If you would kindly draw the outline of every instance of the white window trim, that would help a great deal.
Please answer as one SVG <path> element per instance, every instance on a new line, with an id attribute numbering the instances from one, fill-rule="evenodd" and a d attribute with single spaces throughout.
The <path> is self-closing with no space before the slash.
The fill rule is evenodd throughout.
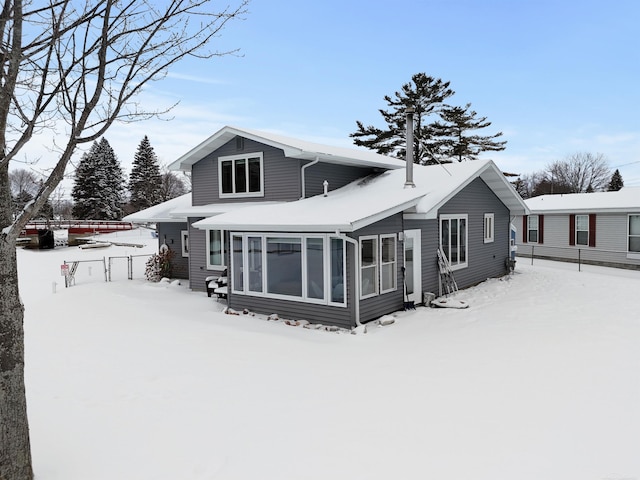
<path id="1" fill-rule="evenodd" d="M 379 286 L 380 294 L 396 291 L 398 287 L 397 276 L 398 269 L 397 268 L 398 258 L 397 252 L 398 244 L 397 240 L 397 236 L 394 232 L 393 234 L 381 234 L 379 238 L 379 262 L 378 260 L 379 268 Z M 385 290 L 381 289 L 383 288 L 382 275 L 383 265 L 389 265 L 392 264 L 396 266 L 393 270 L 394 275 L 393 278 L 393 287 Z M 393 262 L 389 262 L 383 263 L 383 256 L 382 252 L 383 248 L 383 239 L 390 238 L 394 239 L 393 246 L 394 258 Z"/>
<path id="2" fill-rule="evenodd" d="M 640 217 L 640 213 L 632 213 L 628 214 L 627 223 L 627 258 L 632 259 L 640 259 L 640 252 L 629 250 L 629 240 L 632 236 L 636 237 L 639 235 L 631 235 L 630 228 L 631 218 L 636 216 Z"/>
<path id="3" fill-rule="evenodd" d="M 379 293 L 380 259 L 380 249 L 379 245 L 380 243 L 378 235 L 359 236 L 359 269 L 357 273 L 360 287 L 360 298 L 361 300 L 374 297 L 380 294 Z M 366 267 L 363 267 L 362 256 L 362 242 L 368 240 L 375 240 L 377 244 L 374 250 L 376 254 L 376 260 L 375 265 L 371 265 Z M 374 282 L 374 292 L 369 294 L 363 295 L 362 280 L 362 272 L 363 268 L 374 268 L 375 269 Z"/>
<path id="4" fill-rule="evenodd" d="M 445 219 L 446 221 L 455 220 L 459 220 L 464 219 L 466 224 L 465 233 L 465 262 L 458 262 L 455 264 L 451 263 L 450 252 L 451 252 L 451 248 L 448 249 L 449 253 L 447 260 L 449 261 L 450 267 L 452 271 L 463 269 L 468 267 L 469 257 L 469 244 L 468 240 L 469 232 L 469 227 L 468 214 L 447 214 L 443 215 L 440 215 L 440 222 L 439 226 L 440 230 L 439 235 L 440 239 L 439 240 L 440 247 L 442 252 L 444 252 L 442 244 L 442 223 Z M 451 233 L 449 229 L 449 242 L 451 239 Z"/>
<path id="5" fill-rule="evenodd" d="M 495 217 L 494 213 L 485 213 L 484 216 L 484 243 L 493 243 L 495 234 Z"/>
<path id="6" fill-rule="evenodd" d="M 220 270 L 221 268 L 225 268 L 225 231 L 218 229 L 207 229 L 206 232 L 205 246 L 206 256 L 206 266 L 207 270 Z M 210 235 L 210 231 L 220 231 L 221 245 L 221 264 L 214 264 L 210 263 L 210 253 L 209 249 Z"/>
<path id="7" fill-rule="evenodd" d="M 577 246 L 589 246 L 589 215 L 577 214 L 575 215 L 574 238 L 574 244 Z M 586 230 L 578 230 L 578 217 L 586 217 Z M 587 233 L 586 239 L 586 243 L 579 243 L 578 238 L 578 231 L 586 231 Z"/>
<path id="8" fill-rule="evenodd" d="M 263 152 L 256 152 L 254 153 L 246 153 L 242 154 L 218 157 L 218 186 L 219 198 L 237 198 L 260 197 L 264 197 L 264 169 Z M 257 157 L 260 161 L 260 191 L 256 192 L 248 192 L 238 193 L 234 192 L 230 193 L 223 193 L 222 188 L 222 166 L 223 162 L 232 161 L 234 166 L 236 160 L 247 159 L 247 176 L 246 180 L 248 189 L 249 176 L 248 173 L 248 159 Z M 235 166 L 232 169 L 232 186 L 235 191 Z"/>
<path id="9" fill-rule="evenodd" d="M 347 307 L 346 288 L 347 277 L 346 260 L 346 246 L 342 249 L 343 279 L 343 302 L 332 302 L 331 297 L 331 239 L 335 238 L 344 242 L 342 238 L 327 234 L 302 234 L 275 232 L 232 232 L 230 237 L 232 242 L 234 237 L 242 237 L 242 262 L 244 266 L 249 265 L 248 237 L 261 238 L 262 242 L 262 292 L 249 291 L 249 268 L 243 268 L 243 289 L 236 288 L 234 280 L 234 262 L 233 255 L 231 255 L 231 264 L 228 277 L 232 280 L 231 288 L 233 293 L 248 296 L 278 299 L 306 303 L 343 307 Z M 266 242 L 268 237 L 289 238 L 301 239 L 302 263 L 302 296 L 296 296 L 271 293 L 267 292 L 267 253 Z M 324 295 L 323 299 L 308 297 L 306 240 L 310 238 L 323 238 L 323 261 Z"/>
<path id="10" fill-rule="evenodd" d="M 539 222 L 540 216 L 538 215 L 529 215 L 527 218 L 527 243 L 539 244 L 539 233 L 540 232 L 539 227 L 540 223 Z M 530 238 L 529 232 L 535 230 L 537 233 L 536 238 L 538 239 L 535 241 L 531 241 Z M 530 228 L 530 222 L 532 218 L 536 218 L 536 228 L 534 229 Z"/>
<path id="11" fill-rule="evenodd" d="M 181 243 L 182 257 L 189 257 L 189 231 L 187 230 L 182 230 L 181 233 Z"/>

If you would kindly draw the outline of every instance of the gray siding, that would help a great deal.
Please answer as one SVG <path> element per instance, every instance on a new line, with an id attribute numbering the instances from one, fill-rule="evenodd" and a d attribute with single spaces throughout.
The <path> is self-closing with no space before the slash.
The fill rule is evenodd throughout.
<path id="1" fill-rule="evenodd" d="M 596 218 L 596 232 L 595 247 L 590 247 L 583 245 L 569 245 L 570 231 L 570 214 L 544 214 L 544 235 L 542 244 L 523 242 L 523 223 L 522 216 L 516 217 L 514 224 L 519 230 L 517 237 L 518 256 L 530 257 L 532 253 L 537 257 L 563 261 L 588 263 L 623 268 L 640 268 L 640 258 L 628 258 L 628 213 L 597 213 Z M 640 214 L 640 212 L 628 212 L 632 214 Z"/>
<path id="2" fill-rule="evenodd" d="M 352 300 L 354 296 L 353 274 L 354 254 L 354 249 L 352 245 L 346 242 L 346 257 L 347 307 L 328 306 L 290 300 L 286 300 L 235 294 L 230 293 L 228 297 L 228 305 L 232 308 L 240 311 L 246 308 L 251 311 L 265 315 L 276 314 L 281 318 L 295 320 L 307 320 L 313 323 L 331 325 L 349 329 L 355 327 L 355 308 Z"/>
<path id="3" fill-rule="evenodd" d="M 339 188 L 357 179 L 365 177 L 373 172 L 372 169 L 341 165 L 324 163 L 319 163 L 310 167 L 305 170 L 305 196 L 309 197 L 322 194 L 324 190 L 323 183 L 327 179 L 329 191 Z"/>
<path id="4" fill-rule="evenodd" d="M 439 215 L 446 214 L 468 214 L 468 267 L 454 271 L 454 276 L 459 288 L 465 288 L 476 284 L 489 278 L 501 276 L 506 273 L 505 261 L 509 254 L 510 217 L 509 210 L 496 196 L 493 192 L 481 179 L 477 178 L 439 209 Z M 484 213 L 494 213 L 494 242 L 484 244 Z"/>
<path id="5" fill-rule="evenodd" d="M 401 268 L 403 266 L 404 260 L 402 243 L 397 241 L 396 245 L 397 249 L 396 255 L 397 261 L 396 278 L 397 290 L 365 299 L 360 302 L 360 320 L 363 323 L 376 319 L 382 316 L 402 309 L 404 300 L 404 286 Z M 402 214 L 400 213 L 359 230 L 353 236 L 357 241 L 359 237 L 370 235 L 375 235 L 397 233 L 403 230 Z M 355 273 L 359 276 L 359 271 Z"/>
<path id="6" fill-rule="evenodd" d="M 174 256 L 172 260 L 172 274 L 174 278 L 183 279 L 189 279 L 189 257 L 182 257 L 181 231 L 189 229 L 187 227 L 187 223 L 159 223 L 157 227 L 160 244 L 164 243 L 174 252 Z"/>
<path id="7" fill-rule="evenodd" d="M 222 269 L 211 270 L 207 270 L 206 254 L 206 231 L 195 228 L 191 224 L 203 218 L 188 218 L 189 227 L 190 261 L 189 271 L 190 289 L 197 291 L 206 291 L 205 278 L 209 276 L 218 276 L 222 273 Z M 228 246 L 225 242 L 225 248 Z"/>
<path id="8" fill-rule="evenodd" d="M 247 139 L 244 140 L 244 148 L 238 149 L 235 138 L 193 165 L 192 170 L 192 202 L 194 206 L 198 206 L 216 203 L 226 203 L 256 201 L 287 201 L 300 199 L 301 194 L 300 167 L 300 161 L 296 159 L 286 158 L 282 150 Z M 224 198 L 219 198 L 218 169 L 218 157 L 246 153 L 263 152 L 264 184 L 264 197 Z"/>

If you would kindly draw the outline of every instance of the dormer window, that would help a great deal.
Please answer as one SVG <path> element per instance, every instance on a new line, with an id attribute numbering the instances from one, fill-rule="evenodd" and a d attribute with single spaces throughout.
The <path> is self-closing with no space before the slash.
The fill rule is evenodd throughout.
<path id="1" fill-rule="evenodd" d="M 259 197 L 264 195 L 263 188 L 264 183 L 263 156 L 262 152 L 255 153 L 229 156 L 219 157 L 218 161 L 219 171 L 219 197 Z"/>

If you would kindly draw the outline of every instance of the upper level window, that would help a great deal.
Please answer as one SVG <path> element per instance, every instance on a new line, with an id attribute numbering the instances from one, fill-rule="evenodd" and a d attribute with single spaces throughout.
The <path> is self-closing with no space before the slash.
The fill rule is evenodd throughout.
<path id="1" fill-rule="evenodd" d="M 629 215 L 628 236 L 628 252 L 640 253 L 640 215 Z"/>
<path id="2" fill-rule="evenodd" d="M 221 157 L 218 158 L 219 176 L 219 187 L 220 197 L 255 197 L 264 195 L 263 186 L 264 182 L 263 159 L 263 153 L 255 153 Z"/>
<path id="3" fill-rule="evenodd" d="M 494 242 L 494 213 L 488 213 L 484 215 L 484 243 L 489 243 Z"/>
<path id="4" fill-rule="evenodd" d="M 585 245 L 585 246 L 589 244 L 589 215 L 575 215 L 575 244 L 578 245 Z"/>
<path id="5" fill-rule="evenodd" d="M 441 237 L 441 247 L 442 251 L 447 258 L 451 267 L 453 270 L 466 267 L 468 266 L 467 250 L 468 240 L 467 224 L 468 218 L 467 214 L 459 215 L 442 215 L 440 219 Z"/>

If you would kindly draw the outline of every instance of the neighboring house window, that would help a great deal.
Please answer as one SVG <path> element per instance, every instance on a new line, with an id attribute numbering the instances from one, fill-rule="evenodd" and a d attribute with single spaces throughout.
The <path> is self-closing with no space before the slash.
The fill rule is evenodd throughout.
<path id="1" fill-rule="evenodd" d="M 534 243 L 543 244 L 543 237 L 544 215 L 523 215 L 523 243 L 527 243 L 529 242 Z"/>
<path id="2" fill-rule="evenodd" d="M 589 243 L 589 215 L 575 215 L 575 245 L 583 245 L 587 246 Z"/>
<path id="3" fill-rule="evenodd" d="M 536 215 L 531 215 L 528 217 L 527 234 L 528 242 L 537 243 L 539 238 L 539 217 Z"/>
<path id="4" fill-rule="evenodd" d="M 188 257 L 189 255 L 189 237 L 188 230 L 182 230 L 181 233 L 181 242 L 182 256 L 184 257 Z"/>
<path id="5" fill-rule="evenodd" d="M 380 235 L 380 293 L 385 293 L 391 291 L 396 290 L 397 271 L 396 264 L 397 264 L 396 257 L 396 234 L 391 234 L 389 235 Z"/>
<path id="6" fill-rule="evenodd" d="M 574 245 L 594 247 L 596 246 L 596 214 L 581 215 L 571 214 L 569 216 L 569 246 L 576 246 Z"/>
<path id="7" fill-rule="evenodd" d="M 263 188 L 264 179 L 263 164 L 263 153 L 257 153 L 220 157 L 218 161 L 219 173 L 219 187 L 220 197 L 255 197 L 264 195 Z"/>
<path id="8" fill-rule="evenodd" d="M 207 230 L 207 269 L 219 269 L 224 266 L 224 232 L 221 230 Z"/>
<path id="9" fill-rule="evenodd" d="M 360 238 L 360 253 L 361 287 L 360 298 L 367 298 L 378 294 L 378 236 L 364 236 Z"/>
<path id="10" fill-rule="evenodd" d="M 635 253 L 640 253 L 640 215 L 629 215 L 628 238 L 628 251 Z"/>
<path id="11" fill-rule="evenodd" d="M 494 213 L 489 213 L 484 215 L 484 243 L 489 243 L 494 242 Z"/>
<path id="12" fill-rule="evenodd" d="M 288 299 L 313 303 L 344 306 L 345 296 L 345 257 L 344 240 L 327 235 L 317 234 L 307 235 L 235 233 L 231 236 L 233 246 L 231 272 L 232 292 L 249 295 Z"/>
<path id="13" fill-rule="evenodd" d="M 440 218 L 440 226 L 441 232 L 440 245 L 442 251 L 448 260 L 452 270 L 463 268 L 468 266 L 467 246 L 468 244 L 468 231 L 467 227 L 468 219 L 468 214 L 462 214 L 460 215 L 442 215 Z"/>

